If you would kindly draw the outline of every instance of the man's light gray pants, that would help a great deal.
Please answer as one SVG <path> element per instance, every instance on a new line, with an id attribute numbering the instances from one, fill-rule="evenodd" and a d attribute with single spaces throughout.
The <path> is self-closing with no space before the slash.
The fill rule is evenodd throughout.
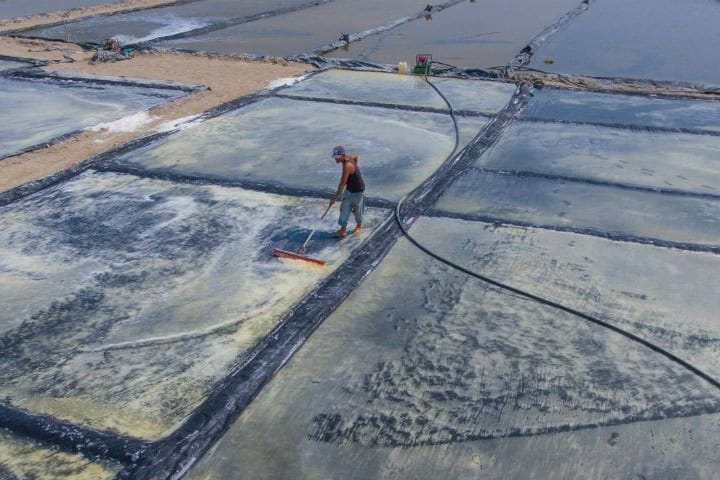
<path id="1" fill-rule="evenodd" d="M 341 227 L 346 228 L 351 212 L 353 213 L 357 224 L 361 226 L 363 221 L 364 201 L 364 192 L 353 193 L 346 190 L 343 192 L 341 205 L 340 208 L 340 214 L 338 223 Z"/>

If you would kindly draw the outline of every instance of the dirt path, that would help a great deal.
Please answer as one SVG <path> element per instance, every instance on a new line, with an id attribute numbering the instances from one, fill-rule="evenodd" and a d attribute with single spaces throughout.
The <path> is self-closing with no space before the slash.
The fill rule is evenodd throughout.
<path id="1" fill-rule="evenodd" d="M 523 71 L 519 68 L 508 79 L 519 82 L 541 83 L 546 86 L 558 88 L 609 92 L 623 94 L 663 95 L 671 97 L 688 98 L 703 100 L 720 100 L 720 93 L 712 91 L 703 92 L 691 87 L 686 87 L 669 83 L 626 80 L 607 80 L 582 76 L 547 73 L 536 71 Z"/>
<path id="2" fill-rule="evenodd" d="M 247 94 L 261 90 L 276 79 L 297 76 L 313 69 L 305 64 L 278 62 L 258 62 L 232 57 L 210 57 L 203 55 L 162 52 L 139 53 L 134 59 L 115 63 L 89 65 L 90 52 L 84 52 L 77 46 L 46 42 L 0 38 L 0 54 L 51 60 L 62 59 L 62 51 L 53 49 L 60 48 L 68 50 L 76 62 L 51 64 L 47 69 L 81 73 L 129 77 L 159 80 L 171 80 L 185 83 L 208 86 L 210 90 L 192 94 L 149 111 L 151 119 L 131 132 L 103 131 L 87 131 L 59 144 L 0 161 L 0 191 L 4 191 L 36 179 L 56 173 L 80 162 L 137 138 L 147 135 L 167 123 L 205 112 L 213 107 Z"/>

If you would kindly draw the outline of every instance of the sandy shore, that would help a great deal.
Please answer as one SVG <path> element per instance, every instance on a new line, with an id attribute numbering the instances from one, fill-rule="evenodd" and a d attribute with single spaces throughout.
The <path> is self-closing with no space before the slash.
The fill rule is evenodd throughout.
<path id="1" fill-rule="evenodd" d="M 61 11 L 12 19 L 0 20 L 0 32 L 28 28 L 44 24 L 73 20 L 92 15 L 103 13 L 111 13 L 174 3 L 172 0 L 126 0 L 124 1 L 110 4 L 93 6 L 65 11 Z"/>
<path id="2" fill-rule="evenodd" d="M 314 68 L 305 64 L 278 62 L 259 62 L 230 57 L 210 57 L 205 55 L 164 52 L 138 53 L 134 59 L 121 62 L 93 65 L 88 62 L 92 54 L 75 45 L 52 42 L 31 41 L 7 38 L 0 38 L 0 54 L 49 60 L 62 60 L 64 53 L 75 59 L 74 63 L 53 63 L 47 69 L 69 72 L 160 80 L 170 80 L 190 84 L 207 86 L 210 90 L 192 94 L 148 111 L 151 119 L 132 132 L 86 131 L 62 143 L 7 159 L 0 162 L 0 191 L 5 191 L 30 181 L 56 173 L 82 161 L 153 132 L 165 124 L 187 117 L 200 114 L 218 105 L 248 94 L 261 90 L 274 80 L 300 75 Z"/>

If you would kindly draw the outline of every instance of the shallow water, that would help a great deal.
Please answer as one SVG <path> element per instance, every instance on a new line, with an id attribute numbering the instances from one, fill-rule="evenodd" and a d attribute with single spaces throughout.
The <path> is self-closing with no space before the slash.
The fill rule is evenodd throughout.
<path id="1" fill-rule="evenodd" d="M 82 456 L 64 453 L 13 435 L 0 429 L 0 479 L 5 480 L 31 479 L 36 480 L 55 480 L 59 478 L 70 480 L 104 480 L 113 478 L 121 469 L 120 465 L 109 462 L 90 461 Z"/>
<path id="2" fill-rule="evenodd" d="M 94 126 L 98 124 L 117 120 L 128 115 L 140 112 L 186 94 L 176 90 L 104 85 L 67 81 L 61 83 L 32 80 L 4 79 L 0 77 L 0 157 L 50 140 L 64 134 Z"/>
<path id="3" fill-rule="evenodd" d="M 413 65 L 417 53 L 432 53 L 434 59 L 462 67 L 487 67 L 504 65 L 548 25 L 552 24 L 561 16 L 578 5 L 578 0 L 484 0 L 476 2 L 464 2 L 432 15 L 430 20 L 422 19 L 411 22 L 381 34 L 369 37 L 344 49 L 337 50 L 327 55 L 338 58 L 349 58 L 381 63 L 396 64 L 401 60 Z"/>
<path id="4" fill-rule="evenodd" d="M 334 145 L 343 145 L 360 157 L 360 167 L 367 186 L 366 195 L 392 200 L 399 199 L 432 174 L 452 151 L 454 143 L 454 129 L 449 115 L 360 106 L 319 103 L 279 98 L 269 98 L 194 126 L 137 151 L 122 156 L 116 161 L 121 164 L 179 174 L 234 180 L 243 179 L 289 187 L 334 192 L 341 170 L 329 155 Z M 461 117 L 460 122 L 463 145 L 471 140 L 489 120 L 483 117 Z"/>
<path id="5" fill-rule="evenodd" d="M 720 50 L 712 47 L 720 43 L 720 3 L 714 0 L 643 0 L 630 2 L 622 0 L 600 0 L 591 3 L 589 10 L 563 27 L 536 51 L 531 63 L 532 67 L 548 71 L 597 76 L 693 82 L 720 86 L 720 70 L 716 67 L 720 61 Z"/>
<path id="6" fill-rule="evenodd" d="M 91 172 L 0 209 L 1 222 L 0 299 L 11 308 L 0 311 L 0 394 L 14 405 L 97 428 L 116 431 L 144 438 L 158 438 L 190 412 L 234 363 L 272 329 L 290 308 L 348 257 L 365 236 L 338 241 L 331 234 L 335 227 L 335 211 L 323 224 L 317 221 L 326 204 L 326 200 L 307 200 L 219 187 L 185 185 L 115 174 Z M 296 250 L 315 226 L 319 226 L 307 254 L 329 261 L 326 268 L 273 258 L 272 247 Z M 365 225 L 369 234 L 384 212 L 368 208 Z"/>
<path id="7" fill-rule="evenodd" d="M 175 6 L 169 6 L 122 14 L 98 16 L 67 24 L 70 41 L 102 44 L 106 38 L 115 36 L 124 44 L 147 41 L 157 38 L 186 32 L 195 29 L 212 25 L 218 22 L 307 3 L 307 0 L 245 0 L 241 2 L 234 0 L 203 0 Z M 66 29 L 63 25 L 46 28 L 41 27 L 23 33 L 27 36 L 35 36 L 44 38 L 64 40 L 66 36 Z"/>
<path id="8" fill-rule="evenodd" d="M 317 48 L 335 42 L 342 33 L 357 33 L 384 24 L 392 20 L 417 14 L 427 4 L 422 0 L 395 0 L 391 2 L 384 0 L 337 0 L 327 4 L 284 15 L 261 20 L 187 38 L 165 42 L 163 46 L 212 52 L 241 54 L 245 53 L 284 57 L 304 53 L 310 53 Z"/>
<path id="9" fill-rule="evenodd" d="M 119 2 L 119 0 L 34 0 L 30 1 L 26 0 L 0 0 L 0 19 L 7 19 L 32 15 L 66 10 L 78 8 Z"/>
<path id="10" fill-rule="evenodd" d="M 438 264 L 401 239 L 381 265 L 362 283 L 250 405 L 219 443 L 196 465 L 189 478 L 334 478 L 350 476 L 354 478 L 516 478 L 533 471 L 541 478 L 625 478 L 634 474 L 664 477 L 671 474 L 706 476 L 717 470 L 717 417 L 675 418 L 717 411 L 720 405 L 714 390 L 658 355 L 571 316 L 514 297 L 489 291 L 480 282 Z M 474 251 L 460 246 L 465 264 L 481 270 L 494 269 L 499 261 L 491 250 Z M 423 239 L 438 227 L 446 235 L 464 232 L 460 222 L 422 221 L 412 229 Z M 635 445 L 630 456 L 623 446 Z M 668 419 L 645 423 L 642 419 Z"/>

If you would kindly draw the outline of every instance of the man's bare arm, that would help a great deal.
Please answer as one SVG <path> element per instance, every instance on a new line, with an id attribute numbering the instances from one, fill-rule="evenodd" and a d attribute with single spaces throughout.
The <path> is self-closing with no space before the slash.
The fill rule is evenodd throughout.
<path id="1" fill-rule="evenodd" d="M 352 166 L 346 161 L 343 166 L 343 170 L 341 178 L 335 195 L 331 201 L 331 205 L 332 204 L 339 200 L 342 194 L 346 184 L 349 176 L 352 172 Z"/>

